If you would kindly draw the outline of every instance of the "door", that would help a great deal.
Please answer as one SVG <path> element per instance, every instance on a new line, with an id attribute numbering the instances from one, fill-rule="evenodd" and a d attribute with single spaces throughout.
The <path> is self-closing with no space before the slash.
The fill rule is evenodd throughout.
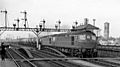
<path id="1" fill-rule="evenodd" d="M 71 45 L 74 45 L 74 36 L 71 36 Z"/>

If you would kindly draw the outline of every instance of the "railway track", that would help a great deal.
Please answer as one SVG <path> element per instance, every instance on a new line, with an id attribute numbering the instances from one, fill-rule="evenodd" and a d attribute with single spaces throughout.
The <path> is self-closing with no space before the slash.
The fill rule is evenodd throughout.
<path id="1" fill-rule="evenodd" d="M 12 61 L 13 60 L 17 66 L 18 67 L 27 67 L 25 66 L 30 67 L 39 67 L 37 65 L 33 63 L 23 56 L 13 49 L 7 49 L 7 53 L 8 53 Z M 16 59 L 22 59 L 26 61 L 24 62 L 16 61 Z"/>
<path id="2" fill-rule="evenodd" d="M 46 62 L 53 65 L 53 67 L 85 67 L 87 66 L 83 66 L 81 65 L 82 66 L 72 63 L 68 62 L 64 60 L 60 60 L 52 61 L 54 60 L 50 60 L 46 61 Z M 54 57 L 58 58 L 58 57 L 54 55 L 50 55 L 46 53 L 40 52 L 41 51 L 37 52 L 39 51 L 33 52 L 35 51 L 29 51 L 35 56 L 33 57 L 40 58 L 49 58 L 47 57 L 52 58 L 56 58 Z M 60 57 L 59 56 L 59 58 L 60 58 Z"/>
<path id="3" fill-rule="evenodd" d="M 38 54 L 42 54 L 46 56 L 46 57 L 55 58 L 62 58 L 64 57 L 57 54 L 43 50 L 38 50 L 36 51 Z"/>
<path id="4" fill-rule="evenodd" d="M 46 60 L 48 61 L 44 60 L 46 61 L 42 60 L 33 60 L 31 61 L 27 60 L 30 62 L 34 64 L 35 65 L 36 65 L 36 67 L 49 67 L 47 66 L 52 67 L 86 67 L 88 66 L 73 64 L 75 63 L 71 63 L 65 60 Z M 120 67 L 120 63 L 114 62 L 109 61 L 111 60 L 101 59 L 84 59 L 85 61 L 95 64 L 105 67 Z M 52 53 L 42 50 L 37 50 L 33 51 L 35 50 L 30 50 L 31 54 L 35 57 L 33 58 L 62 58 L 62 57 L 56 54 Z M 16 59 L 20 59 L 24 59 L 25 61 L 26 62 L 22 65 L 26 65 L 28 67 L 35 67 L 35 66 L 33 66 L 27 62 L 28 61 L 23 58 L 17 58 L 19 57 L 16 58 L 16 55 L 15 57 L 12 55 L 17 54 L 16 52 L 12 53 L 11 52 L 11 51 L 15 51 L 11 49 L 10 53 L 13 57 L 15 59 L 12 59 L 18 67 L 21 66 L 19 67 L 24 67 L 20 65 L 23 63 L 21 62 L 16 61 Z M 120 61 L 119 59 L 118 62 Z"/>
<path id="5" fill-rule="evenodd" d="M 80 58 L 83 60 L 91 63 L 102 67 L 120 67 L 120 63 L 108 61 L 105 60 L 107 59 L 103 59 L 101 58 L 99 59 L 95 58 L 97 59 L 92 58 L 94 59 L 90 58 Z M 57 61 L 50 61 L 48 62 L 52 63 L 50 62 L 58 64 L 63 65 L 63 67 L 81 67 L 79 66 L 83 67 L 87 67 L 89 66 L 82 65 L 78 66 L 80 65 L 75 66 L 74 63 L 70 63 L 70 65 L 67 61 L 63 60 L 59 61 L 55 60 Z M 36 53 L 38 52 L 30 52 L 32 53 L 36 56 L 37 56 L 38 59 L 40 57 L 38 56 L 45 58 L 47 58 L 42 54 L 44 53 L 40 54 L 40 52 Z M 53 57 L 55 56 L 50 56 L 49 53 L 47 57 L 55 58 Z M 45 55 L 46 55 L 46 54 L 45 53 Z M 78 59 L 79 59 L 79 58 L 78 57 Z M 109 59 L 110 59 L 110 58 L 109 57 Z M 119 61 L 118 60 L 118 62 L 119 62 Z M 74 65 L 71 65 L 72 64 Z"/>

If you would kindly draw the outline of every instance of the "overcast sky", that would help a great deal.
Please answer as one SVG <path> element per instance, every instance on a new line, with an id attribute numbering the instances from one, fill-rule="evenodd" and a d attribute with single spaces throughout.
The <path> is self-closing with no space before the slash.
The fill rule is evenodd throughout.
<path id="1" fill-rule="evenodd" d="M 45 19 L 46 21 L 46 25 L 49 27 L 54 27 L 54 26 L 59 19 L 60 19 L 62 23 L 61 25 L 69 25 L 71 27 L 76 20 L 80 23 L 79 24 L 84 22 L 84 18 L 88 18 L 89 19 L 89 23 L 93 24 L 93 23 L 92 19 L 96 19 L 96 26 L 100 27 L 101 30 L 102 28 L 102 32 L 104 31 L 104 27 L 103 27 L 105 22 L 109 22 L 110 24 L 110 36 L 119 37 L 120 35 L 120 16 L 120 0 L 0 0 L 0 10 L 5 10 L 5 8 L 8 12 L 8 18 L 9 26 L 12 26 L 13 23 L 15 23 L 17 22 L 13 20 L 17 18 L 17 17 L 22 18 L 23 16 L 24 15 L 19 12 L 26 10 L 28 13 L 27 17 L 28 17 L 29 26 L 34 27 L 38 24 L 39 24 L 42 19 Z M 3 26 L 4 24 L 4 14 L 1 13 L 0 16 L 0 26 Z M 20 21 L 20 25 L 23 25 L 23 21 Z"/>

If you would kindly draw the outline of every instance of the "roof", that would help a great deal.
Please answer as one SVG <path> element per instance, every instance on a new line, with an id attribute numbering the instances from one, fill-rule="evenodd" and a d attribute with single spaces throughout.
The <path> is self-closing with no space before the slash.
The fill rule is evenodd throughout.
<path id="1" fill-rule="evenodd" d="M 51 36 L 58 36 L 71 35 L 75 35 L 85 33 L 90 33 L 94 35 L 95 35 L 92 31 L 86 30 L 82 30 L 80 31 L 75 32 L 71 32 L 67 33 L 69 32 L 65 33 L 55 34 L 46 36 L 40 37 L 43 38 Z"/>
<path id="2" fill-rule="evenodd" d="M 81 25 L 76 27 L 76 29 L 89 29 L 96 30 L 94 29 L 98 30 L 99 28 L 90 24 L 85 24 L 87 25 Z"/>

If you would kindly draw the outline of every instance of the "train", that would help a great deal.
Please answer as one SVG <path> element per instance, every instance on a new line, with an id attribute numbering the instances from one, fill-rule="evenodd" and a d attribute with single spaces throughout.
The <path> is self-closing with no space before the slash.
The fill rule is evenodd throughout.
<path id="1" fill-rule="evenodd" d="M 87 58 L 90 57 L 97 57 L 97 52 L 98 54 L 97 47 L 98 44 L 97 37 L 94 32 L 87 30 L 82 30 L 80 31 L 76 31 L 64 33 L 58 34 L 49 35 L 41 37 L 40 38 L 40 44 L 42 45 L 41 48 L 49 47 L 57 50 L 69 56 L 76 57 L 86 58 L 87 56 Z"/>
<path id="2" fill-rule="evenodd" d="M 88 57 L 86 58 L 90 57 L 89 58 L 93 57 L 97 57 L 98 56 L 98 52 L 97 48 L 99 44 L 98 43 L 96 34 L 94 32 L 87 30 L 81 30 L 79 31 L 73 31 L 64 33 L 56 34 L 48 35 L 40 37 L 39 38 L 39 45 L 41 45 L 41 49 L 43 49 L 47 47 L 48 48 L 52 48 L 59 51 L 64 54 L 68 56 L 75 57 L 85 58 Z M 37 44 L 35 37 L 34 39 L 21 39 L 21 40 L 16 42 L 17 44 L 29 46 L 34 47 L 36 48 L 36 44 Z"/>

